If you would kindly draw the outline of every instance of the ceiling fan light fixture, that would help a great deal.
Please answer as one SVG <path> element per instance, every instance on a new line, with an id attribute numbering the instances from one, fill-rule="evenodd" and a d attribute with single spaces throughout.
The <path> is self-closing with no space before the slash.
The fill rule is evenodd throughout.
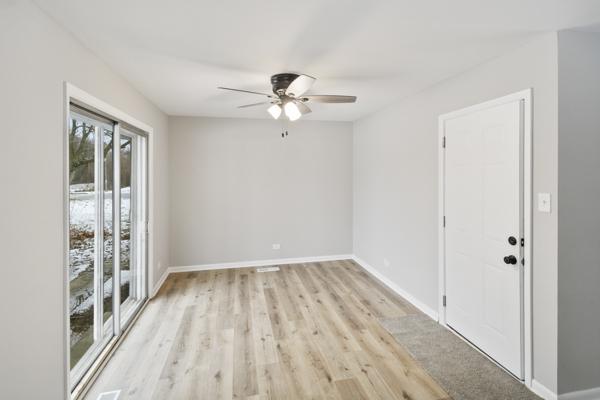
<path id="1" fill-rule="evenodd" d="M 290 121 L 294 121 L 300 118 L 302 114 L 301 113 L 297 106 L 294 102 L 290 101 L 290 102 L 286 103 L 284 107 L 285 113 L 287 117 L 288 117 Z"/>
<path id="2" fill-rule="evenodd" d="M 282 110 L 281 106 L 277 104 L 273 104 L 272 106 L 267 109 L 269 110 L 267 110 L 272 117 L 277 120 L 280 116 L 282 112 Z"/>
<path id="3" fill-rule="evenodd" d="M 267 112 L 276 120 L 284 118 L 290 121 L 295 121 L 313 110 L 305 103 L 355 103 L 357 99 L 356 96 L 338 95 L 325 95 L 305 94 L 312 86 L 316 79 L 307 75 L 291 73 L 280 73 L 271 76 L 272 94 L 240 89 L 224 87 L 218 87 L 218 89 L 262 96 L 267 97 L 262 102 L 240 105 L 237 109 L 245 109 L 260 106 L 268 106 Z"/>

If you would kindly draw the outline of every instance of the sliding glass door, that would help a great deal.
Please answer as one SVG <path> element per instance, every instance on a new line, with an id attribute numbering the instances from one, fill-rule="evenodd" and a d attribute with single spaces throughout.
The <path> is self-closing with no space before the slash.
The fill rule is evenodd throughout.
<path id="1" fill-rule="evenodd" d="M 119 271 L 121 286 L 119 297 L 121 326 L 126 326 L 140 305 L 146 298 L 145 270 L 141 267 L 146 265 L 146 239 L 147 235 L 145 200 L 146 191 L 143 183 L 146 167 L 146 138 L 124 128 L 120 132 L 120 222 L 121 239 L 120 244 L 120 260 Z"/>
<path id="2" fill-rule="evenodd" d="M 146 249 L 147 193 L 146 189 L 147 167 L 147 140 L 144 134 L 125 127 L 118 123 L 77 106 L 71 105 L 69 119 L 69 292 L 69 318 L 71 385 L 76 386 L 101 354 L 121 333 L 146 299 Z"/>

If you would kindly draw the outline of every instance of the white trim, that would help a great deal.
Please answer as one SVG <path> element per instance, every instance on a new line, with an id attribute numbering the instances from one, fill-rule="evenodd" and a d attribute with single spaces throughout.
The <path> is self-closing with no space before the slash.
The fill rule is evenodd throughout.
<path id="1" fill-rule="evenodd" d="M 428 306 L 387 278 L 374 268 L 363 260 L 354 255 L 352 259 L 372 275 L 378 280 L 397 294 L 409 302 L 423 312 L 436 321 L 438 321 L 438 312 Z"/>
<path id="2" fill-rule="evenodd" d="M 156 283 L 152 289 L 150 294 L 150 298 L 154 298 L 164 283 L 167 278 L 169 274 L 169 268 L 165 268 L 165 270 L 161 276 L 161 278 Z"/>
<path id="3" fill-rule="evenodd" d="M 595 388 L 562 394 L 558 396 L 558 400 L 600 400 L 600 386 Z"/>
<path id="4" fill-rule="evenodd" d="M 440 116 L 438 126 L 438 182 L 438 258 L 439 274 L 438 311 L 440 324 L 446 325 L 445 307 L 443 305 L 443 297 L 445 293 L 445 239 L 443 223 L 444 214 L 445 172 L 445 152 L 442 146 L 445 134 L 445 121 L 457 117 L 488 108 L 516 101 L 523 101 L 523 209 L 525 245 L 523 251 L 525 262 L 523 269 L 523 348 L 524 382 L 530 389 L 533 385 L 532 381 L 533 361 L 532 353 L 533 349 L 532 342 L 532 221 L 532 98 L 533 92 L 531 88 L 496 99 L 448 113 Z"/>
<path id="5" fill-rule="evenodd" d="M 61 264 L 62 273 L 63 299 L 63 347 L 64 345 L 63 370 L 64 374 L 63 385 L 64 394 L 66 399 L 71 399 L 70 374 L 70 310 L 69 303 L 70 297 L 68 279 L 69 281 L 69 253 L 70 227 L 69 223 L 70 207 L 70 189 L 69 185 L 70 179 L 69 142 L 70 110 L 68 85 L 65 81 L 63 88 L 64 95 L 63 112 L 63 128 L 61 135 L 63 142 L 63 191 L 62 208 L 63 222 L 62 226 L 63 232 L 63 247 L 62 251 L 63 261 Z"/>
<path id="6" fill-rule="evenodd" d="M 317 256 L 313 257 L 291 258 L 275 259 L 221 263 L 184 266 L 173 266 L 168 268 L 168 273 L 188 272 L 199 271 L 224 269 L 241 268 L 255 267 L 276 265 L 299 264 L 303 263 L 320 262 L 352 259 L 354 255 L 348 254 L 340 255 Z"/>
<path id="7" fill-rule="evenodd" d="M 63 262 L 62 269 L 63 285 L 64 333 L 64 349 L 63 370 L 65 374 L 64 387 L 67 398 L 71 398 L 70 367 L 70 345 L 68 335 L 70 329 L 69 310 L 69 294 L 68 271 L 69 259 L 68 255 L 69 243 L 69 146 L 68 132 L 70 121 L 70 106 L 71 100 L 101 113 L 145 132 L 148 139 L 148 182 L 147 200 L 148 206 L 148 233 L 147 246 L 148 258 L 146 276 L 148 286 L 153 280 L 154 265 L 153 267 L 154 237 L 153 227 L 154 191 L 153 185 L 154 175 L 153 150 L 154 146 L 154 131 L 152 127 L 138 120 L 115 107 L 99 99 L 70 83 L 64 81 L 63 138 L 63 242 Z"/>
<path id="8" fill-rule="evenodd" d="M 531 391 L 546 400 L 557 400 L 558 398 L 557 394 L 552 391 L 539 382 L 534 379 L 533 379 L 530 387 Z"/>
<path id="9" fill-rule="evenodd" d="M 147 176 L 145 177 L 146 197 L 145 209 L 146 215 L 147 233 L 146 238 L 147 242 L 146 249 L 147 269 L 146 293 L 148 292 L 151 284 L 154 280 L 154 273 L 155 269 L 154 260 L 154 183 L 155 172 L 154 151 L 154 136 L 151 131 L 148 136 L 147 141 L 147 152 L 145 162 L 145 169 Z"/>
<path id="10" fill-rule="evenodd" d="M 121 187 L 120 174 L 121 176 L 120 161 L 121 158 L 120 149 L 117 156 L 116 148 L 120 148 L 121 143 L 120 128 L 120 123 L 115 123 L 113 134 L 113 185 L 112 196 L 113 216 L 117 215 L 121 215 Z M 120 310 L 121 300 L 120 295 L 121 289 L 113 291 L 113 331 L 115 336 L 119 336 L 121 332 L 121 308 Z M 113 285 L 117 282 L 121 282 L 120 274 L 121 270 L 121 240 L 113 240 L 113 254 L 119 254 L 118 258 L 113 256 Z M 113 219 L 113 239 L 116 233 L 121 234 L 121 217 Z"/>
<path id="11" fill-rule="evenodd" d="M 138 120 L 115 107 L 95 97 L 74 85 L 68 82 L 65 82 L 66 88 L 67 101 L 71 99 L 82 102 L 89 108 L 90 107 L 99 111 L 106 115 L 135 127 L 149 134 L 153 134 L 153 128 L 150 126 Z"/>

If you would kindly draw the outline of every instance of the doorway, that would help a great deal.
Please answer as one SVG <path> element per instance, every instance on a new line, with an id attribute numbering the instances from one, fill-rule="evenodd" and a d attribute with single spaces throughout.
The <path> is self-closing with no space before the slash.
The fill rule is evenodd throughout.
<path id="1" fill-rule="evenodd" d="M 67 107 L 67 164 L 66 215 L 68 223 L 67 256 L 67 319 L 69 384 L 71 392 L 97 367 L 99 361 L 116 342 L 141 308 L 148 296 L 148 133 L 92 106 L 70 98 Z"/>
<path id="2" fill-rule="evenodd" d="M 516 377 L 529 383 L 531 378 L 531 268 L 530 264 L 531 216 L 531 91 L 529 90 L 440 116 L 440 322 L 469 342 Z"/>

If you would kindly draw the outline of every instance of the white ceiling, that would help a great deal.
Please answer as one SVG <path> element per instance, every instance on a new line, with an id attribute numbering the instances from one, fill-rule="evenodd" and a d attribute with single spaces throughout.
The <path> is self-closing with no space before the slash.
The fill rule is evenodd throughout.
<path id="1" fill-rule="evenodd" d="M 501 54 L 527 40 L 536 33 L 590 25 L 600 22 L 600 0 L 300 0 L 212 0 L 36 0 L 38 5 L 62 24 L 166 113 L 172 115 L 267 118 L 265 108 L 237 109 L 236 106 L 261 101 L 259 96 L 220 91 L 215 87 L 225 86 L 265 92 L 270 92 L 269 75 L 281 72 L 300 72 L 319 78 L 310 92 L 317 94 L 358 95 L 357 104 L 314 104 L 311 119 L 351 121 Z"/>

